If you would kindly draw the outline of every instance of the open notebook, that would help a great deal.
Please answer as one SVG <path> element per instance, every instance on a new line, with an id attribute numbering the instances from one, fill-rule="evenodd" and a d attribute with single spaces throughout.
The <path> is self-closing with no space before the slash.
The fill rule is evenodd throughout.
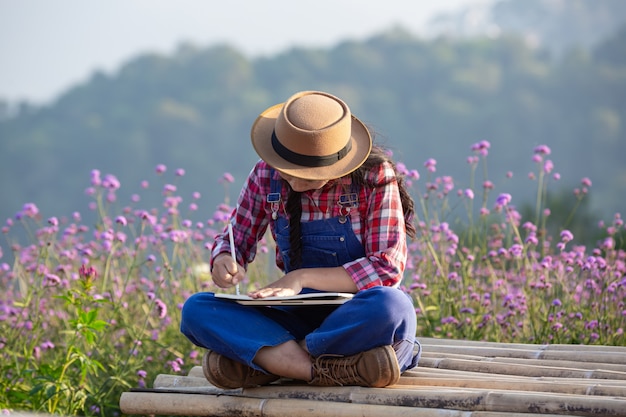
<path id="1" fill-rule="evenodd" d="M 349 300 L 354 296 L 350 293 L 328 292 L 317 292 L 284 297 L 269 297 L 254 299 L 246 295 L 220 294 L 215 294 L 215 298 L 229 299 L 245 305 L 256 305 L 260 306 L 267 305 L 325 305 L 342 304 Z"/>

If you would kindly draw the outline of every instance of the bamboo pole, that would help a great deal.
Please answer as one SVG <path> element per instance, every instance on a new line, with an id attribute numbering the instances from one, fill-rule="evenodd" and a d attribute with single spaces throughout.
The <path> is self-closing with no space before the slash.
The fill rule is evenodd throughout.
<path id="1" fill-rule="evenodd" d="M 573 358 L 569 360 L 561 359 L 547 359 L 541 358 L 537 359 L 529 358 L 522 358 L 514 356 L 500 356 L 488 357 L 469 354 L 438 352 L 422 352 L 422 358 L 428 358 L 432 359 L 439 358 L 447 358 L 462 359 L 478 361 L 484 361 L 508 363 L 528 364 L 537 366 L 558 367 L 581 369 L 600 369 L 626 373 L 626 364 L 616 364 L 609 362 L 596 362 L 573 360 Z"/>
<path id="2" fill-rule="evenodd" d="M 229 417 L 235 415 L 242 417 L 376 417 L 384 416 L 389 417 L 495 417 L 503 414 L 499 413 L 480 411 L 469 412 L 456 410 L 408 407 L 385 406 L 362 404 L 334 403 L 303 400 L 271 400 L 208 395 L 137 392 L 126 392 L 121 395 L 120 404 L 122 412 L 126 414 L 143 415 L 164 415 Z M 549 415 L 528 413 L 507 413 L 507 417 L 533 417 L 541 415 L 545 417 L 562 417 L 566 415 L 562 413 Z"/>
<path id="3" fill-rule="evenodd" d="M 483 379 L 453 378 L 411 378 L 401 377 L 399 383 L 393 387 L 398 388 L 435 386 L 461 388 L 471 388 L 528 391 L 582 395 L 626 397 L 626 385 L 620 386 L 605 384 L 590 384 L 589 380 L 569 382 L 542 381 L 522 379 L 495 378 Z M 154 387 L 164 389 L 178 389 L 193 388 L 189 391 L 211 394 L 234 394 L 241 393 L 241 390 L 225 391 L 213 386 L 205 378 L 183 377 L 171 375 L 160 375 L 155 379 Z M 264 395 L 272 397 L 270 390 Z"/>
<path id="4" fill-rule="evenodd" d="M 314 387 L 284 379 L 269 386 L 250 389 L 222 390 L 211 385 L 205 378 L 200 366 L 193 367 L 187 376 L 158 375 L 153 384 L 162 390 L 158 393 L 134 392 L 122 394 L 127 407 L 129 401 L 145 401 L 147 394 L 157 395 L 164 403 L 150 406 L 163 406 L 167 408 L 129 414 L 192 415 L 280 417 L 289 416 L 342 416 L 397 415 L 387 413 L 391 409 L 403 416 L 483 417 L 515 413 L 528 417 L 537 414 L 589 416 L 626 416 L 626 348 L 610 346 L 546 345 L 507 344 L 457 340 L 420 339 L 423 350 L 419 367 L 403 373 L 397 385 L 383 389 L 355 387 Z M 192 407 L 177 411 L 175 405 L 183 401 L 209 402 L 216 408 Z M 313 403 L 316 407 L 308 406 L 303 402 Z M 385 407 L 383 411 L 369 407 Z"/>
<path id="5" fill-rule="evenodd" d="M 532 365 L 519 364 L 499 363 L 446 358 L 438 359 L 422 358 L 419 366 L 433 368 L 442 368 L 473 372 L 486 372 L 490 373 L 526 376 L 541 376 L 592 379 L 611 379 L 626 380 L 626 373 L 603 370 L 591 370 L 573 369 L 553 367 L 544 367 Z"/>
<path id="6" fill-rule="evenodd" d="M 333 416 L 370 415 L 403 416 L 410 415 L 411 410 L 420 409 L 473 411 L 483 411 L 505 413 L 526 413 L 563 414 L 579 416 L 626 417 L 626 399 L 590 397 L 562 394 L 550 394 L 518 391 L 426 388 L 415 390 L 339 388 L 329 391 L 323 387 L 309 387 L 305 390 L 283 387 L 274 387 L 277 398 L 253 398 L 248 395 L 256 390 L 259 396 L 261 388 L 246 391 L 246 396 L 213 395 L 164 392 L 160 393 L 145 393 L 136 392 L 124 393 L 120 401 L 121 410 L 127 414 L 206 415 L 209 410 L 216 417 L 229 414 L 216 413 L 215 409 L 223 408 L 226 412 L 244 416 L 283 416 L 283 414 L 274 414 L 265 407 L 269 404 L 290 404 L 284 409 L 291 410 L 289 416 L 316 415 Z M 140 401 L 141 394 L 151 394 L 146 401 Z M 170 402 L 174 407 L 164 405 L 164 401 Z M 215 404 L 221 400 L 227 404 Z M 388 391 L 382 396 L 380 390 Z"/>
<path id="7" fill-rule="evenodd" d="M 442 345 L 431 348 L 423 347 L 423 355 L 428 354 L 432 355 L 445 354 L 460 354 L 487 357 L 502 357 L 528 359 L 535 359 L 558 360 L 600 363 L 626 365 L 626 349 L 622 352 L 581 351 L 577 350 L 559 350 L 555 351 L 538 349 L 534 350 L 522 349 L 518 349 L 507 347 L 458 346 L 446 346 Z"/>
<path id="8" fill-rule="evenodd" d="M 593 351 L 594 352 L 625 352 L 626 348 L 621 346 L 617 346 L 570 344 L 533 344 L 511 343 L 466 340 L 462 339 L 451 339 L 423 338 L 418 336 L 417 339 L 423 347 L 428 346 L 454 346 L 477 347 L 501 347 L 505 346 L 514 349 L 539 350 Z"/>

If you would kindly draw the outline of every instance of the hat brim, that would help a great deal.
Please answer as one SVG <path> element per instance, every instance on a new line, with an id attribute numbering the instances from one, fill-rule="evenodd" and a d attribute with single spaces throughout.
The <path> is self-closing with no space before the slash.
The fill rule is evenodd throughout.
<path id="1" fill-rule="evenodd" d="M 301 166 L 290 162 L 280 157 L 272 147 L 271 139 L 278 115 L 283 107 L 284 103 L 280 103 L 267 109 L 258 116 L 251 128 L 251 140 L 254 148 L 260 158 L 276 170 L 301 179 L 318 180 L 328 180 L 340 178 L 352 172 L 361 166 L 370 154 L 372 146 L 372 140 L 367 128 L 359 119 L 352 115 L 351 139 L 352 143 L 351 150 L 340 160 L 328 166 L 318 167 Z"/>

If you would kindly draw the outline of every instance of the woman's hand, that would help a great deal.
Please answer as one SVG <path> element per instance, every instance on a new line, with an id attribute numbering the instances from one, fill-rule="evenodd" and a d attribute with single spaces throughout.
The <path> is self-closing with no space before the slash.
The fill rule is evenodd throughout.
<path id="1" fill-rule="evenodd" d="M 252 298 L 261 298 L 277 296 L 290 296 L 299 294 L 302 289 L 302 285 L 299 278 L 300 274 L 298 270 L 290 272 L 274 282 L 258 290 L 249 292 L 248 295 Z"/>
<path id="2" fill-rule="evenodd" d="M 215 258 L 213 262 L 212 278 L 214 282 L 218 287 L 223 288 L 231 287 L 243 281 L 245 274 L 245 269 L 234 261 L 231 255 L 227 253 L 222 253 Z"/>
<path id="3" fill-rule="evenodd" d="M 281 278 L 259 290 L 251 291 L 248 295 L 253 298 L 261 298 L 273 296 L 290 296 L 299 294 L 303 288 L 309 288 L 321 291 L 330 291 L 356 293 L 358 289 L 350 276 L 343 267 L 332 267 L 330 268 L 304 268 L 295 270 L 288 273 Z"/>

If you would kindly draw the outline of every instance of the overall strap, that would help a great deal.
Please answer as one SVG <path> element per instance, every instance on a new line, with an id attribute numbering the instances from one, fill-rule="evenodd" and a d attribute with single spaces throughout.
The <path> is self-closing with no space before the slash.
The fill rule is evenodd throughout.
<path id="1" fill-rule="evenodd" d="M 270 204 L 272 213 L 272 219 L 275 220 L 277 219 L 279 210 L 280 210 L 281 194 L 282 185 L 280 180 L 275 179 L 275 170 L 270 168 L 270 192 L 266 198 L 267 203 Z"/>

